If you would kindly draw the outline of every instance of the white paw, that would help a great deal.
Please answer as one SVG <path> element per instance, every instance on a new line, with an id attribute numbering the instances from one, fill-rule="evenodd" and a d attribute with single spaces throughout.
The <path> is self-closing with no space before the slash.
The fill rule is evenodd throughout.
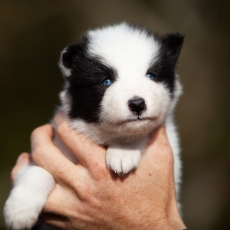
<path id="1" fill-rule="evenodd" d="M 4 210 L 5 222 L 7 228 L 15 230 L 30 229 L 36 222 L 43 206 L 39 200 L 42 200 L 39 198 L 39 194 L 33 194 L 29 191 L 24 190 L 20 187 L 15 189 L 17 190 L 13 189 L 8 199 L 5 204 Z"/>
<path id="2" fill-rule="evenodd" d="M 140 159 L 141 155 L 141 151 L 138 149 L 129 149 L 125 148 L 123 149 L 111 147 L 109 147 L 106 154 L 106 160 L 107 166 L 111 169 L 116 173 L 120 175 L 122 175 L 126 174 L 138 166 Z"/>
<path id="3" fill-rule="evenodd" d="M 35 166 L 29 166 L 22 170 L 15 183 L 15 186 L 12 190 L 9 197 L 6 202 L 4 208 L 4 214 L 6 227 L 9 229 L 16 230 L 31 229 L 38 219 L 39 215 L 43 208 L 49 194 L 52 190 L 55 184 L 53 177 L 45 170 L 39 167 L 34 165 Z"/>

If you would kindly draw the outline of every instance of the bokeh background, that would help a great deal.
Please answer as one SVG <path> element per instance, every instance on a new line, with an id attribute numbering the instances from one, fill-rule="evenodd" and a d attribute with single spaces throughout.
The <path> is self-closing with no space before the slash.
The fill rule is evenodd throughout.
<path id="1" fill-rule="evenodd" d="M 54 110 L 59 103 L 58 94 L 64 82 L 57 65 L 61 49 L 76 41 L 84 31 L 101 26 L 126 21 L 142 24 L 154 31 L 161 33 L 168 32 L 178 32 L 186 34 L 185 41 L 177 69 L 184 87 L 184 94 L 179 103 L 176 113 L 176 118 L 181 137 L 182 149 L 182 156 L 184 164 L 184 175 L 182 191 L 183 217 L 186 224 L 190 229 L 203 230 L 229 229 L 230 208 L 230 159 L 229 155 L 230 105 L 230 1 L 224 0 L 129 0 L 65 0 L 41 0 L 37 1 L 25 0 L 12 1 L 6 0 L 0 0 L 0 207 L 2 208 L 10 188 L 9 177 L 10 171 L 19 153 L 30 150 L 29 135 L 34 128 L 48 122 L 52 116 Z M 0 216 L 0 229 L 4 229 L 3 218 Z"/>

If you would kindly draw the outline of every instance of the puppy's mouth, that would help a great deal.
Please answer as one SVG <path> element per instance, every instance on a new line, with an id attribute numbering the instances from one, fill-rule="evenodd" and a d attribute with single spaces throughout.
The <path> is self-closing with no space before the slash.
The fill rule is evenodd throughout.
<path id="1" fill-rule="evenodd" d="M 136 124 L 141 123 L 147 121 L 152 121 L 152 122 L 157 120 L 157 117 L 141 117 L 137 116 L 139 117 L 124 120 L 117 123 L 117 125 L 129 124 L 130 123 Z"/>

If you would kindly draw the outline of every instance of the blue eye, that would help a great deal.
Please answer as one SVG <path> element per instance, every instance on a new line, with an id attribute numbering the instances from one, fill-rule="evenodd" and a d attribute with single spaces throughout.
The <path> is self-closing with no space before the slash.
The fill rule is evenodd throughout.
<path id="1" fill-rule="evenodd" d="M 155 74 L 151 73 L 147 73 L 146 76 L 151 80 L 155 80 L 156 76 Z"/>
<path id="2" fill-rule="evenodd" d="M 105 86 L 108 87 L 114 82 L 110 79 L 108 78 L 106 79 L 101 83 Z"/>

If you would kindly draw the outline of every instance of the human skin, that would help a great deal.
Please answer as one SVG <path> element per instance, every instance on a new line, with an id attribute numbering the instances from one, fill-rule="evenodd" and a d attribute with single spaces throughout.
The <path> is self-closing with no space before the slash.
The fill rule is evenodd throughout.
<path id="1" fill-rule="evenodd" d="M 52 144 L 53 130 L 52 125 L 44 125 L 34 130 L 31 136 L 31 141 L 32 155 L 25 153 L 21 154 L 15 166 L 12 171 L 12 179 L 13 181 L 20 169 L 32 160 L 38 165 L 42 167 L 52 174 L 56 181 L 56 186 L 49 196 L 41 216 L 39 222 L 43 223 L 63 229 L 74 230 L 78 229 L 87 230 L 106 229 L 113 230 L 133 229 L 144 230 L 148 229 L 155 230 L 179 230 L 185 228 L 177 207 L 174 183 L 173 162 L 173 154 L 166 135 L 165 127 L 161 127 L 152 134 L 147 148 L 142 157 L 138 168 L 134 171 L 123 177 L 117 175 L 107 168 L 105 161 L 106 148 L 94 143 L 83 135 L 78 133 L 69 126 L 62 113 L 58 113 L 54 120 L 58 135 L 61 139 L 79 160 L 77 164 L 71 162 Z"/>

